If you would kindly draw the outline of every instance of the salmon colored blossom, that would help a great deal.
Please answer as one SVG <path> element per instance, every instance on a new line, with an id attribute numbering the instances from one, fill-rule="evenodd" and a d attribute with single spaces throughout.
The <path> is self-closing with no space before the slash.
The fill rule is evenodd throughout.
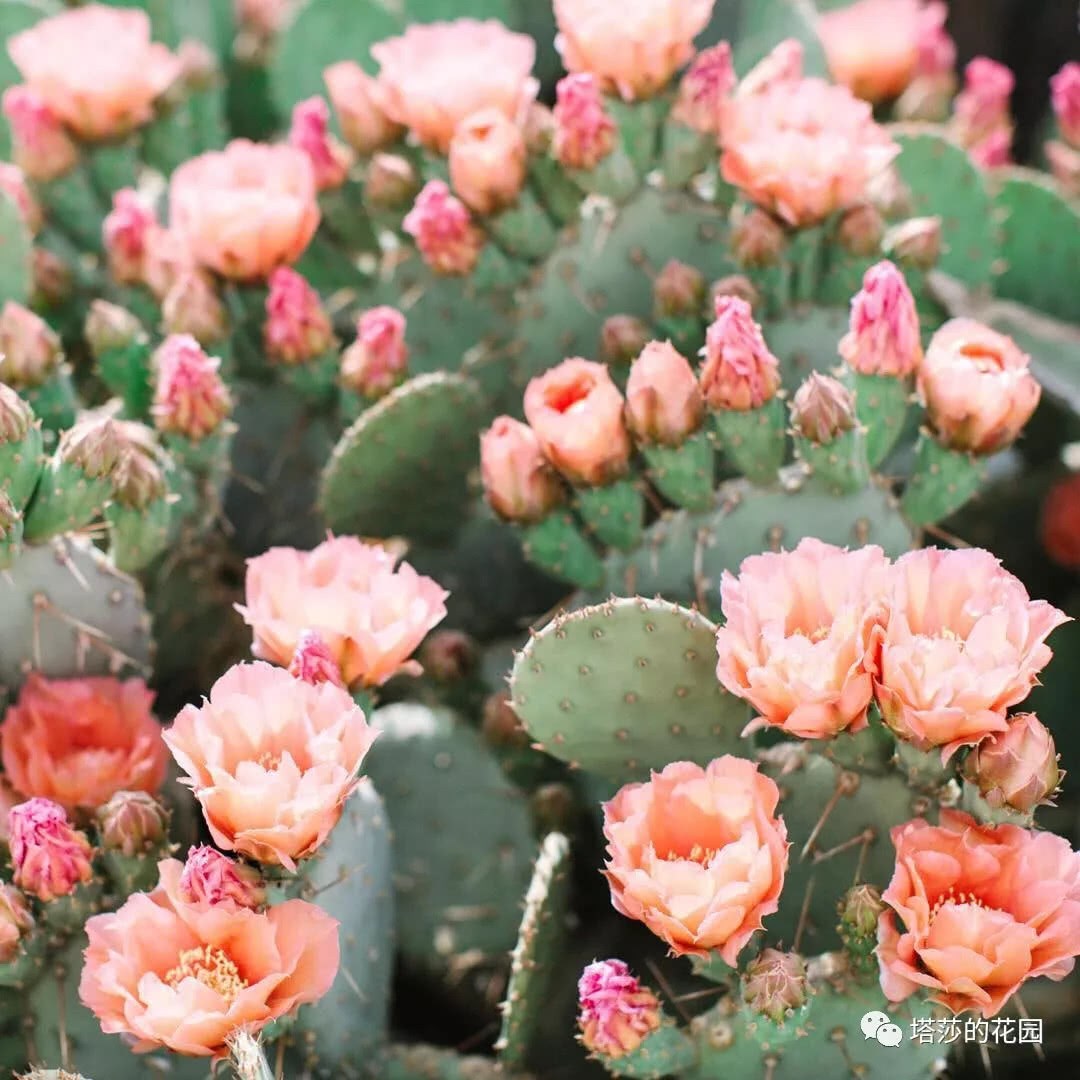
<path id="1" fill-rule="evenodd" d="M 1029 978 L 1046 977 L 1058 982 L 1071 972 L 1080 949 L 1080 854 L 1071 850 L 1066 840 L 1049 832 L 1031 831 L 1011 825 L 983 826 L 965 813 L 942 809 L 939 827 L 918 818 L 891 831 L 897 866 L 882 898 L 889 908 L 880 917 L 878 932 L 881 987 L 889 1001 L 898 1002 L 921 990 L 953 1012 L 976 1011 L 986 1018 L 994 1017 Z"/>
<path id="2" fill-rule="evenodd" d="M 482 482 L 486 498 L 490 506 L 505 520 L 522 523 L 538 522 L 563 499 L 563 486 L 544 456 L 538 439 L 530 427 L 508 416 L 499 416 L 481 437 L 480 444 Z"/>
<path id="3" fill-rule="evenodd" d="M 728 691 L 748 701 L 758 713 L 744 733 L 771 725 L 801 738 L 820 739 L 865 727 L 874 687 L 867 663 L 874 629 L 885 616 L 881 601 L 889 580 L 889 562 L 880 548 L 872 545 L 849 551 L 807 537 L 793 551 L 752 555 L 742 562 L 737 576 L 725 570 L 719 588 L 724 621 L 717 633 L 718 679 Z"/>
<path id="4" fill-rule="evenodd" d="M 31 672 L 0 726 L 0 744 L 5 774 L 16 789 L 28 797 L 39 796 L 55 801 L 69 811 L 101 807 L 119 790 L 155 792 L 164 781 L 168 756 L 159 725 L 151 712 L 154 696 L 141 679 L 120 680 L 112 677 L 49 679 Z"/>
<path id="5" fill-rule="evenodd" d="M 359 154 L 366 157 L 395 141 L 405 130 L 389 118 L 386 112 L 384 92 L 375 78 L 369 75 L 355 61 L 342 61 L 325 68 L 323 79 L 345 140 Z"/>
<path id="6" fill-rule="evenodd" d="M 735 967 L 739 953 L 767 916 L 776 912 L 788 863 L 786 823 L 776 813 L 780 795 L 776 784 L 747 759 L 726 755 L 711 762 L 706 768 L 687 762 L 672 763 L 643 783 L 625 785 L 603 808 L 608 857 L 605 872 L 616 911 L 642 922 L 677 954 L 707 958 L 714 949 L 727 964 Z"/>
<path id="7" fill-rule="evenodd" d="M 97 1017 L 105 1034 L 125 1034 L 136 1053 L 165 1048 L 186 1056 L 224 1057 L 227 1038 L 239 1028 L 253 1033 L 323 996 L 335 981 L 340 961 L 337 922 L 314 904 L 292 899 L 261 912 L 233 905 L 189 904 L 179 886 L 184 864 L 172 859 L 159 863 L 160 883 L 152 892 L 132 894 L 117 911 L 89 918 L 85 929 L 89 940 L 79 987 L 79 1000 Z"/>
<path id="8" fill-rule="evenodd" d="M 990 734 L 1007 730 L 1006 711 L 1026 698 L 1053 654 L 1045 642 L 1052 631 L 1070 619 L 1046 601 L 1032 601 L 1020 580 L 1008 573 L 994 555 L 981 549 L 946 550 L 927 548 L 904 554 L 894 565 L 887 598 L 887 616 L 875 635 L 870 666 L 877 703 L 884 720 L 899 737 L 925 751 L 940 746 L 945 760 L 961 746 L 975 744 Z"/>
<path id="9" fill-rule="evenodd" d="M 839 353 L 852 369 L 863 374 L 903 378 L 912 374 L 921 362 L 923 355 L 918 314 L 913 295 L 901 271 L 891 262 L 883 261 L 868 269 L 864 276 L 861 289 L 851 301 L 850 329 L 839 344 Z"/>
<path id="10" fill-rule="evenodd" d="M 463 120 L 456 129 L 449 148 L 449 171 L 453 189 L 467 206 L 476 213 L 486 215 L 505 209 L 516 202 L 526 179 L 527 151 L 522 130 L 498 110 L 489 108 L 471 115 Z"/>
<path id="11" fill-rule="evenodd" d="M 8 817 L 9 842 L 11 862 L 14 868 L 14 884 L 30 895 L 45 903 L 71 894 L 79 885 L 88 883 L 94 877 L 91 862 L 93 849 L 85 834 L 73 828 L 63 808 L 55 802 L 41 797 L 35 797 L 11 807 Z"/>
<path id="12" fill-rule="evenodd" d="M 291 663 L 303 630 L 317 631 L 331 651 L 349 687 L 381 685 L 396 674 L 419 674 L 420 666 L 409 658 L 426 634 L 446 616 L 446 591 L 430 578 L 419 575 L 408 563 L 398 564 L 398 556 L 382 547 L 366 544 L 352 537 L 333 537 L 307 552 L 281 546 L 248 561 L 245 587 L 246 605 L 237 608 L 254 632 L 254 655 L 285 667 Z"/>
<path id="13" fill-rule="evenodd" d="M 179 714 L 164 738 L 201 807 L 214 842 L 219 848 L 294 871 L 298 861 L 313 854 L 325 841 L 341 815 L 345 801 L 357 786 L 360 766 L 376 735 L 346 691 L 328 681 L 315 686 L 265 662 L 239 663 L 218 679 L 201 706 L 187 705 Z"/>
<path id="14" fill-rule="evenodd" d="M 704 363 L 700 373 L 700 383 L 707 405 L 714 410 L 748 411 L 760 407 L 775 397 L 780 387 L 779 360 L 769 351 L 760 327 L 754 320 L 751 306 L 745 299 L 735 296 L 718 296 L 715 302 L 716 318 L 707 331 Z"/>

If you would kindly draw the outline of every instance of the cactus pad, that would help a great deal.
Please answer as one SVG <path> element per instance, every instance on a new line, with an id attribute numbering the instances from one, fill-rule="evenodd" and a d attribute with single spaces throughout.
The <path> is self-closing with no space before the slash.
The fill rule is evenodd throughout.
<path id="1" fill-rule="evenodd" d="M 30 294 L 32 280 L 31 267 L 31 238 L 20 212 L 10 197 L 0 192 L 0 249 L 3 253 L 3 258 L 0 262 L 0 305 L 9 300 L 25 304 Z"/>

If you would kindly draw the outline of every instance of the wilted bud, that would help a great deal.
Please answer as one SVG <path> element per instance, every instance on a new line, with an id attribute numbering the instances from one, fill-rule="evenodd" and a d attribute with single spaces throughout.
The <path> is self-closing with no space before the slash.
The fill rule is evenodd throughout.
<path id="1" fill-rule="evenodd" d="M 838 345 L 840 354 L 854 370 L 866 375 L 881 375 L 904 378 L 912 374 L 921 362 L 923 354 L 918 313 L 914 298 L 901 272 L 891 262 L 883 261 L 868 269 L 864 276 L 861 291 L 852 299 L 849 331 Z"/>
<path id="2" fill-rule="evenodd" d="M 156 386 L 152 411 L 156 427 L 161 431 L 176 433 L 196 442 L 215 431 L 229 414 L 232 406 L 230 395 L 219 373 L 220 360 L 207 356 L 194 338 L 188 335 L 174 335 L 167 338 L 155 353 Z"/>
<path id="3" fill-rule="evenodd" d="M 551 148 L 554 138 L 556 125 L 553 111 L 543 103 L 533 101 L 528 108 L 523 126 L 523 133 L 528 154 L 538 156 L 547 154 Z"/>
<path id="4" fill-rule="evenodd" d="M 481 732 L 488 745 L 495 748 L 521 748 L 529 746 L 530 738 L 511 704 L 511 695 L 505 691 L 498 691 L 488 696 L 485 700 L 483 706 Z"/>
<path id="5" fill-rule="evenodd" d="M 145 272 L 145 259 L 152 233 L 159 227 L 152 207 L 133 189 L 125 188 L 114 193 L 112 208 L 103 223 L 103 239 L 111 275 L 118 282 L 122 284 L 142 282 Z"/>
<path id="6" fill-rule="evenodd" d="M 26 435 L 34 419 L 32 410 L 16 391 L 4 383 L 0 382 L 0 444 L 20 442 Z"/>
<path id="7" fill-rule="evenodd" d="M 782 224 L 762 209 L 738 204 L 732 209 L 730 243 L 735 260 L 742 266 L 748 268 L 767 268 L 777 264 L 788 244 L 787 232 Z"/>
<path id="8" fill-rule="evenodd" d="M 964 764 L 964 776 L 978 788 L 988 805 L 994 808 L 1009 808 L 1022 813 L 1031 813 L 1036 807 L 1050 803 L 1064 775 L 1059 768 L 1055 743 L 1050 733 L 1032 712 L 1011 717 L 1007 730 L 988 736 L 969 753 Z"/>
<path id="9" fill-rule="evenodd" d="M 723 277 L 712 284 L 709 291 L 710 311 L 718 310 L 718 305 L 721 298 L 726 297 L 732 297 L 742 300 L 752 309 L 758 306 L 761 300 L 760 292 L 749 278 L 743 275 L 736 274 Z"/>
<path id="10" fill-rule="evenodd" d="M 618 1058 L 635 1050 L 649 1034 L 659 1028 L 661 1021 L 660 1003 L 652 991 L 642 986 L 623 961 L 615 959 L 593 962 L 585 968 L 578 982 L 579 1000 L 578 1025 L 582 1044 L 590 1051 L 608 1058 Z"/>
<path id="11" fill-rule="evenodd" d="M 126 349 L 146 336 L 141 323 L 135 315 L 123 307 L 96 298 L 91 303 L 84 327 L 84 333 L 93 355 L 97 360 L 107 353 L 116 350 Z"/>
<path id="12" fill-rule="evenodd" d="M 862 257 L 873 255 L 879 250 L 885 230 L 885 222 L 881 213 L 873 205 L 863 204 L 846 211 L 841 219 L 838 229 L 838 238 L 842 247 L 851 254 Z"/>
<path id="13" fill-rule="evenodd" d="M 364 312 L 357 322 L 357 338 L 341 355 L 340 373 L 342 385 L 368 398 L 380 397 L 390 391 L 405 376 L 409 352 L 405 341 L 406 319 L 400 311 L 388 306 L 380 306 Z"/>
<path id="14" fill-rule="evenodd" d="M 128 508 L 143 509 L 166 496 L 168 490 L 163 471 L 154 456 L 129 448 L 122 456 L 113 477 L 113 493 L 118 503 Z"/>
<path id="15" fill-rule="evenodd" d="M 281 266 L 271 274 L 265 308 L 267 317 L 264 326 L 264 339 L 266 351 L 270 358 L 286 365 L 302 364 L 328 352 L 334 343 L 332 324 L 318 294 L 302 276 L 290 267 Z"/>
<path id="16" fill-rule="evenodd" d="M 0 312 L 0 380 L 16 388 L 40 386 L 53 374 L 62 358 L 60 339 L 46 322 L 27 308 L 13 301 L 7 301 Z"/>
<path id="17" fill-rule="evenodd" d="M 1048 492 L 1043 503 L 1040 524 L 1040 534 L 1044 551 L 1058 565 L 1074 571 L 1080 570 L 1080 471 L 1057 481 Z M 4 430 L 0 419 L 0 433 Z"/>
<path id="18" fill-rule="evenodd" d="M 674 121 L 705 134 L 719 134 L 723 106 L 737 83 L 730 46 L 726 41 L 720 43 L 699 53 L 683 76 L 679 87 L 677 99 L 671 115 Z"/>
<path id="19" fill-rule="evenodd" d="M 353 162 L 352 152 L 329 133 L 329 107 L 321 97 L 312 97 L 296 104 L 293 109 L 288 137 L 289 145 L 303 152 L 311 162 L 318 190 L 323 191 L 338 188 L 345 182 Z"/>
<path id="20" fill-rule="evenodd" d="M 375 155 L 368 164 L 365 176 L 364 192 L 365 200 L 370 206 L 378 209 L 397 210 L 411 203 L 419 190 L 419 181 L 415 168 L 409 160 L 399 155 L 381 153 Z"/>
<path id="21" fill-rule="evenodd" d="M 92 876 L 92 848 L 86 836 L 72 827 L 62 806 L 43 798 L 34 798 L 14 806 L 9 813 L 9 844 L 15 884 L 25 892 L 44 902 L 68 895 L 80 884 L 90 881 Z"/>
<path id="22" fill-rule="evenodd" d="M 454 630 L 439 630 L 432 634 L 424 643 L 419 654 L 419 661 L 425 673 L 437 681 L 445 683 L 458 681 L 464 678 L 474 670 L 477 660 L 477 643 L 465 632 Z"/>
<path id="23" fill-rule="evenodd" d="M 96 812 L 99 838 L 103 849 L 131 858 L 151 853 L 166 846 L 168 838 L 169 812 L 151 795 L 142 791 L 119 791 Z"/>
<path id="24" fill-rule="evenodd" d="M 522 131 L 498 109 L 489 108 L 469 116 L 456 127 L 449 149 L 449 172 L 453 189 L 470 209 L 481 215 L 489 215 L 515 204 L 525 182 L 527 149 Z"/>
<path id="25" fill-rule="evenodd" d="M 600 346 L 603 359 L 610 364 L 628 364 L 639 355 L 652 336 L 650 326 L 637 316 L 622 314 L 609 316 L 602 324 Z"/>
<path id="26" fill-rule="evenodd" d="M 692 317 L 700 314 L 706 298 L 707 284 L 704 275 L 693 267 L 672 258 L 663 268 L 653 282 L 654 311 L 658 317 Z"/>
<path id="27" fill-rule="evenodd" d="M 289 672 L 293 677 L 312 684 L 331 683 L 336 686 L 345 687 L 338 661 L 334 657 L 325 641 L 316 630 L 304 629 L 299 636 L 295 651 L 288 667 Z"/>
<path id="28" fill-rule="evenodd" d="M 743 1000 L 750 1010 L 780 1025 L 794 1012 L 802 1008 L 808 1000 L 811 992 L 808 984 L 805 961 L 796 953 L 767 948 L 748 964 L 743 976 L 742 991 Z"/>
<path id="29" fill-rule="evenodd" d="M 791 406 L 791 420 L 796 433 L 818 445 L 830 443 L 839 435 L 854 428 L 856 423 L 854 397 L 850 390 L 835 379 L 813 371 L 795 393 Z"/>
<path id="30" fill-rule="evenodd" d="M 464 204 L 453 196 L 445 183 L 438 180 L 431 180 L 421 191 L 402 225 L 405 232 L 414 238 L 417 247 L 426 262 L 436 273 L 454 276 L 466 276 L 474 269 L 485 243 L 484 236 L 474 224 Z"/>
<path id="31" fill-rule="evenodd" d="M 404 129 L 390 119 L 385 110 L 384 93 L 377 80 L 370 76 L 354 61 L 343 61 L 332 65 L 324 71 L 323 77 L 343 135 L 352 148 L 364 157 L 395 141 L 404 133 Z"/>
<path id="32" fill-rule="evenodd" d="M 61 435 L 57 450 L 57 456 L 62 462 L 76 466 L 87 477 L 93 479 L 103 478 L 112 475 L 119 463 L 125 447 L 115 421 L 106 416 L 89 416 L 80 420 Z"/>
<path id="33" fill-rule="evenodd" d="M 615 149 L 617 138 L 617 126 L 605 110 L 598 82 L 592 74 L 582 73 L 565 76 L 558 84 L 556 90 L 557 100 L 553 112 L 555 127 L 552 148 L 555 158 L 566 168 L 585 170 L 592 170 Z"/>
<path id="34" fill-rule="evenodd" d="M 679 446 L 700 427 L 704 417 L 705 403 L 697 379 L 688 361 L 668 342 L 651 342 L 646 346 L 632 366 L 626 389 L 626 418 L 629 429 L 640 444 L 653 445 Z"/>
<path id="35" fill-rule="evenodd" d="M 538 522 L 565 498 L 562 484 L 542 453 L 538 438 L 529 426 L 509 417 L 503 416 L 496 419 L 492 425 L 481 437 L 481 473 L 485 496 L 493 509 L 505 520 L 523 523 Z"/>
<path id="36" fill-rule="evenodd" d="M 265 904 L 266 894 L 264 882 L 257 870 L 225 855 L 208 845 L 191 848 L 179 880 L 179 889 L 189 903 L 212 904 L 231 903 L 243 908 L 256 909 Z"/>
<path id="37" fill-rule="evenodd" d="M 20 890 L 9 884 L 0 882 L 0 965 L 10 964 L 18 955 L 22 938 L 34 928 L 35 923 L 25 897 Z"/>
<path id="38" fill-rule="evenodd" d="M 31 236 L 36 235 L 43 223 L 43 214 L 40 206 L 28 187 L 25 174 L 19 166 L 5 162 L 0 162 L 0 191 L 8 197 L 18 210 Z"/>
<path id="39" fill-rule="evenodd" d="M 203 346 L 209 346 L 227 337 L 228 327 L 225 309 L 209 276 L 197 271 L 187 271 L 179 275 L 162 302 L 163 326 L 167 334 L 183 334 L 190 335 Z"/>
<path id="40" fill-rule="evenodd" d="M 26 86 L 15 85 L 3 92 L 2 107 L 11 129 L 13 160 L 29 178 L 42 183 L 56 179 L 71 169 L 78 160 L 78 148 L 54 113 L 37 93 Z"/>
<path id="41" fill-rule="evenodd" d="M 716 300 L 716 319 L 708 329 L 706 337 L 705 360 L 699 379 L 707 405 L 714 410 L 746 411 L 760 407 L 775 397 L 780 387 L 779 362 L 767 347 L 759 325 L 754 321 L 750 306 L 746 301 L 734 296 L 724 296 Z"/>
<path id="42" fill-rule="evenodd" d="M 840 921 L 839 931 L 846 941 L 851 939 L 876 942 L 878 921 L 885 908 L 880 891 L 872 885 L 860 884 L 852 887 L 844 894 L 838 906 Z"/>
<path id="43" fill-rule="evenodd" d="M 559 782 L 551 782 L 534 789 L 530 802 L 532 817 L 538 828 L 544 831 L 569 832 L 572 828 L 577 806 L 573 789 L 567 784 Z"/>
<path id="44" fill-rule="evenodd" d="M 62 257 L 42 247 L 36 246 L 31 251 L 32 293 L 32 303 L 36 306 L 48 308 L 63 304 L 71 295 L 73 280 L 73 274 L 68 264 Z"/>

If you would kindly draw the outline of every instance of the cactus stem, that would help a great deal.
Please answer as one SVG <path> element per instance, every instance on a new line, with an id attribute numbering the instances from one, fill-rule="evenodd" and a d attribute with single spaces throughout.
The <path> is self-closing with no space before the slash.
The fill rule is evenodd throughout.
<path id="1" fill-rule="evenodd" d="M 809 922 L 810 903 L 812 898 L 817 877 L 812 877 L 808 880 L 793 941 L 792 950 L 796 953 L 800 951 L 803 934 Z"/>
<path id="2" fill-rule="evenodd" d="M 813 851 L 812 864 L 823 862 L 860 844 L 867 846 L 876 839 L 876 832 L 872 827 L 868 827 L 861 832 L 823 852 Z"/>

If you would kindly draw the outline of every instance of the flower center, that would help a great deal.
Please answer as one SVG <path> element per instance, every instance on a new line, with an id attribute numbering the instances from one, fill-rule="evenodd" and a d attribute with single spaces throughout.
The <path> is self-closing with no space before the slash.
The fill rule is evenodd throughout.
<path id="1" fill-rule="evenodd" d="M 706 848 L 699 844 L 695 844 L 687 855 L 683 856 L 673 853 L 668 856 L 669 860 L 685 860 L 695 862 L 704 865 L 711 861 L 716 855 L 718 849 L 712 848 Z"/>
<path id="2" fill-rule="evenodd" d="M 220 948 L 208 945 L 180 952 L 176 966 L 165 974 L 164 982 L 175 989 L 185 978 L 193 978 L 217 992 L 228 1005 L 249 984 L 240 974 L 236 965 Z"/>
<path id="3" fill-rule="evenodd" d="M 568 412 L 576 406 L 582 405 L 593 389 L 592 380 L 586 377 L 580 377 L 569 384 L 561 384 L 550 387 L 545 395 L 547 406 L 556 412 L 563 413 Z"/>
<path id="4" fill-rule="evenodd" d="M 935 902 L 930 912 L 930 919 L 933 920 L 943 907 L 949 905 L 972 905 L 987 910 L 997 910 L 988 907 L 985 903 L 972 892 L 964 893 L 965 892 L 956 893 L 953 886 L 946 893 L 942 894 Z"/>
<path id="5" fill-rule="evenodd" d="M 264 770 L 271 771 L 276 769 L 280 766 L 281 760 L 281 753 L 270 750 L 266 750 L 255 759 L 256 763 L 260 765 Z"/>
<path id="6" fill-rule="evenodd" d="M 987 373 L 1000 371 L 1004 368 L 1000 355 L 984 346 L 976 343 L 960 346 L 960 354 L 974 361 L 975 368 L 981 372 Z"/>

